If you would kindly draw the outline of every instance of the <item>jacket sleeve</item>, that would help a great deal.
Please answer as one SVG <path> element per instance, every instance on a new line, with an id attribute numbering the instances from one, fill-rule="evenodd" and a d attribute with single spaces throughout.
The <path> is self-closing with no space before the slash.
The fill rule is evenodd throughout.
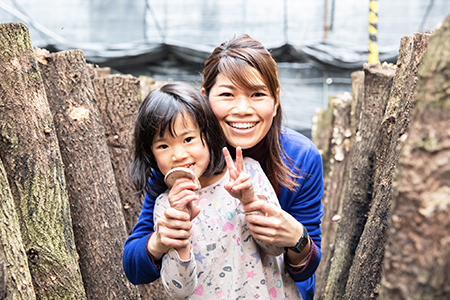
<path id="1" fill-rule="evenodd" d="M 160 261 L 154 261 L 153 257 L 147 252 L 147 242 L 150 236 L 154 231 L 154 224 L 153 215 L 156 196 L 146 194 L 139 218 L 130 235 L 125 242 L 123 253 L 123 267 L 126 275 L 129 281 L 134 284 L 144 284 L 152 282 L 160 277 Z"/>
<path id="2" fill-rule="evenodd" d="M 301 171 L 300 176 L 297 180 L 300 186 L 295 192 L 291 192 L 286 188 L 282 188 L 279 195 L 280 203 L 283 209 L 290 213 L 294 218 L 305 226 L 311 239 L 315 244 L 317 252 L 311 254 L 311 259 L 307 264 L 306 268 L 302 268 L 301 272 L 290 272 L 293 279 L 297 282 L 309 279 L 315 272 L 319 264 L 321 257 L 321 219 L 324 214 L 322 200 L 324 189 L 322 159 L 318 150 L 310 140 L 304 137 L 300 142 L 295 136 L 292 141 L 289 137 L 283 144 L 283 147 L 297 168 Z M 292 170 L 297 173 L 299 171 Z"/>

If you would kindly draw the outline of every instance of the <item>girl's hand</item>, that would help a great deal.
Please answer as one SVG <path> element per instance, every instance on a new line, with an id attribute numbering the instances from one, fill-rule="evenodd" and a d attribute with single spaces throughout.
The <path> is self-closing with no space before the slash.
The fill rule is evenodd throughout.
<path id="1" fill-rule="evenodd" d="M 234 163 L 230 154 L 226 146 L 223 151 L 229 172 L 230 177 L 230 181 L 224 186 L 231 196 L 240 200 L 243 205 L 245 205 L 257 200 L 258 200 L 254 192 L 250 174 L 245 170 L 243 160 L 242 151 L 240 147 L 236 147 L 236 164 Z"/>
<path id="2" fill-rule="evenodd" d="M 197 189 L 197 186 L 191 179 L 187 178 L 178 178 L 175 182 L 169 193 L 168 198 L 170 206 L 175 209 L 181 211 L 188 213 L 190 217 L 190 220 L 194 219 L 200 212 L 200 208 L 196 206 L 193 202 L 199 199 L 198 195 L 193 191 Z"/>

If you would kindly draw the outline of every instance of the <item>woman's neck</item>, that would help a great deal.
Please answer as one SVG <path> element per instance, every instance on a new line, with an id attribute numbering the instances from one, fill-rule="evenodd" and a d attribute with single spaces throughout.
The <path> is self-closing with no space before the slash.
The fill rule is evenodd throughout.
<path id="1" fill-rule="evenodd" d="M 262 165 L 262 162 L 265 161 L 265 157 L 268 153 L 265 153 L 265 142 L 267 137 L 266 135 L 259 143 L 252 147 L 247 149 L 243 149 L 243 156 L 246 157 L 250 157 L 257 161 Z M 234 160 L 236 157 L 236 148 L 232 146 L 227 143 L 226 145 L 230 153 Z"/>

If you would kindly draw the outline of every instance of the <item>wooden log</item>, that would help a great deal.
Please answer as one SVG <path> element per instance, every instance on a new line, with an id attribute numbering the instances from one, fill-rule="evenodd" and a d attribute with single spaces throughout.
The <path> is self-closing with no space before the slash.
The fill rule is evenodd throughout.
<path id="1" fill-rule="evenodd" d="M 92 80 L 98 77 L 106 77 L 110 75 L 111 73 L 111 68 L 107 67 L 102 67 L 102 68 L 97 65 L 89 63 L 86 64 L 86 65 L 88 73 L 91 79 Z"/>
<path id="2" fill-rule="evenodd" d="M 374 169 L 374 165 L 376 157 L 375 149 L 379 139 L 379 129 L 389 96 L 393 77 L 395 72 L 391 66 L 378 64 L 364 64 L 364 96 L 362 104 L 362 117 L 360 121 L 360 129 L 357 133 L 349 162 L 351 166 L 344 193 L 341 219 L 336 234 L 334 257 L 325 263 L 331 263 L 329 276 L 326 281 L 327 285 L 323 294 L 319 296 L 325 299 L 342 299 L 344 294 L 349 272 L 359 239 L 363 231 L 369 209 L 372 196 Z"/>
<path id="3" fill-rule="evenodd" d="M 331 124 L 332 132 L 332 137 L 330 142 L 331 154 L 332 156 L 329 176 L 326 189 L 327 193 L 323 196 L 324 214 L 322 221 L 322 246 L 321 248 L 323 261 L 327 261 L 333 257 L 334 249 L 334 240 L 342 208 L 342 193 L 347 175 L 348 169 L 349 154 L 351 146 L 351 137 L 352 133 L 351 126 L 351 109 L 352 97 L 348 93 L 332 99 L 333 115 Z M 319 293 L 324 290 L 326 283 L 322 279 L 328 277 L 330 265 L 324 263 L 319 265 L 316 274 L 317 281 L 315 290 Z"/>
<path id="4" fill-rule="evenodd" d="M 315 144 L 321 154 L 323 166 L 324 182 L 326 188 L 330 171 L 331 147 L 332 126 L 333 112 L 334 108 L 330 98 L 327 109 L 318 109 L 313 116 L 312 121 L 312 125 L 311 134 L 313 143 Z M 325 196 L 327 192 L 325 188 L 324 194 Z"/>
<path id="5" fill-rule="evenodd" d="M 0 252 L 0 299 L 6 299 L 6 288 L 7 290 L 6 282 L 5 265 L 1 251 Z M 30 277 L 31 279 L 31 274 Z"/>
<path id="6" fill-rule="evenodd" d="M 39 299 L 86 299 L 79 268 L 72 227 L 66 184 L 58 142 L 45 92 L 31 44 L 28 29 L 25 25 L 18 23 L 6 23 L 0 25 L 0 155 L 5 168 L 16 211 L 20 222 L 20 228 L 24 248 L 28 257 L 29 266 L 35 292 Z"/>
<path id="7" fill-rule="evenodd" d="M 377 299 L 381 280 L 382 265 L 387 237 L 387 222 L 392 200 L 391 190 L 395 169 L 398 163 L 399 151 L 399 140 L 408 127 L 412 99 L 416 86 L 418 68 L 427 49 L 429 34 L 416 33 L 413 38 L 408 36 L 402 38 L 397 64 L 397 70 L 395 75 L 388 105 L 381 127 L 381 141 L 377 150 L 377 154 L 374 190 L 371 210 L 358 246 L 348 280 L 344 299 Z"/>
<path id="8" fill-rule="evenodd" d="M 141 92 L 142 99 L 146 99 L 145 98 L 151 91 L 159 88 L 168 82 L 160 81 L 154 81 L 156 80 L 151 77 L 142 75 L 139 77 Z"/>
<path id="9" fill-rule="evenodd" d="M 117 185 L 121 201 L 128 234 L 129 234 L 136 223 L 138 219 L 143 200 L 143 195 L 137 194 L 132 185 L 128 171 L 132 160 L 133 150 L 133 135 L 136 116 L 142 99 L 141 98 L 140 81 L 136 78 L 132 76 L 113 75 L 107 76 L 94 75 L 92 82 L 94 88 L 95 98 L 105 130 L 105 135 L 108 146 Z M 139 285 L 139 290 L 143 299 L 169 299 L 170 295 L 165 290 L 160 279 L 148 285 Z"/>
<path id="10" fill-rule="evenodd" d="M 352 95 L 351 116 L 352 140 L 352 144 L 354 144 L 354 140 L 356 136 L 356 132 L 359 131 L 359 127 L 361 116 L 361 109 L 364 93 L 364 71 L 356 71 L 351 73 L 352 87 Z"/>
<path id="11" fill-rule="evenodd" d="M 0 258 L 1 262 L 0 271 L 0 299 L 35 299 L 35 293 L 32 282 L 31 275 L 28 264 L 27 257 L 23 244 L 19 221 L 15 208 L 13 197 L 10 190 L 6 173 L 2 162 L 0 159 Z"/>
<path id="12" fill-rule="evenodd" d="M 84 55 L 80 49 L 51 54 L 40 57 L 39 65 L 53 116 L 61 150 L 68 186 L 75 239 L 80 259 L 80 267 L 88 299 L 135 299 L 140 298 L 137 289 L 126 279 L 122 266 L 122 253 L 123 245 L 127 236 L 121 205 L 102 124 L 94 98 L 93 87 L 87 71 Z"/>
<path id="13" fill-rule="evenodd" d="M 137 114 L 141 102 L 140 83 L 138 79 L 134 77 L 117 75 L 111 75 L 107 77 L 95 77 L 92 81 L 96 101 L 102 122 L 105 129 L 105 136 L 107 143 L 115 176 L 116 182 L 120 197 L 128 234 L 130 234 L 133 227 L 137 222 L 143 201 L 143 196 L 135 192 L 129 176 L 129 167 L 132 161 L 133 153 L 133 139 L 134 127 Z"/>
<path id="14" fill-rule="evenodd" d="M 401 299 L 450 299 L 450 242 L 448 233 L 450 229 L 450 133 L 448 125 L 450 121 L 450 43 L 450 17 L 447 17 L 441 28 L 432 35 L 427 53 L 419 70 L 416 96 L 414 102 L 414 108 L 405 143 L 402 149 L 398 169 L 398 181 L 395 182 L 389 231 L 379 298 L 392 300 Z"/>

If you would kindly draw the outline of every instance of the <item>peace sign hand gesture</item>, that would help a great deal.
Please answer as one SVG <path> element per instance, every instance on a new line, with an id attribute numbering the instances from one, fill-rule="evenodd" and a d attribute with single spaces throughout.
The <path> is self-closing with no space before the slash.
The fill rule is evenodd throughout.
<path id="1" fill-rule="evenodd" d="M 230 181 L 224 186 L 231 196 L 240 200 L 243 206 L 260 199 L 255 195 L 252 183 L 250 174 L 245 170 L 243 160 L 242 151 L 241 147 L 236 147 L 236 165 L 234 162 L 227 148 L 224 146 L 223 151 L 227 165 L 230 177 Z"/>

